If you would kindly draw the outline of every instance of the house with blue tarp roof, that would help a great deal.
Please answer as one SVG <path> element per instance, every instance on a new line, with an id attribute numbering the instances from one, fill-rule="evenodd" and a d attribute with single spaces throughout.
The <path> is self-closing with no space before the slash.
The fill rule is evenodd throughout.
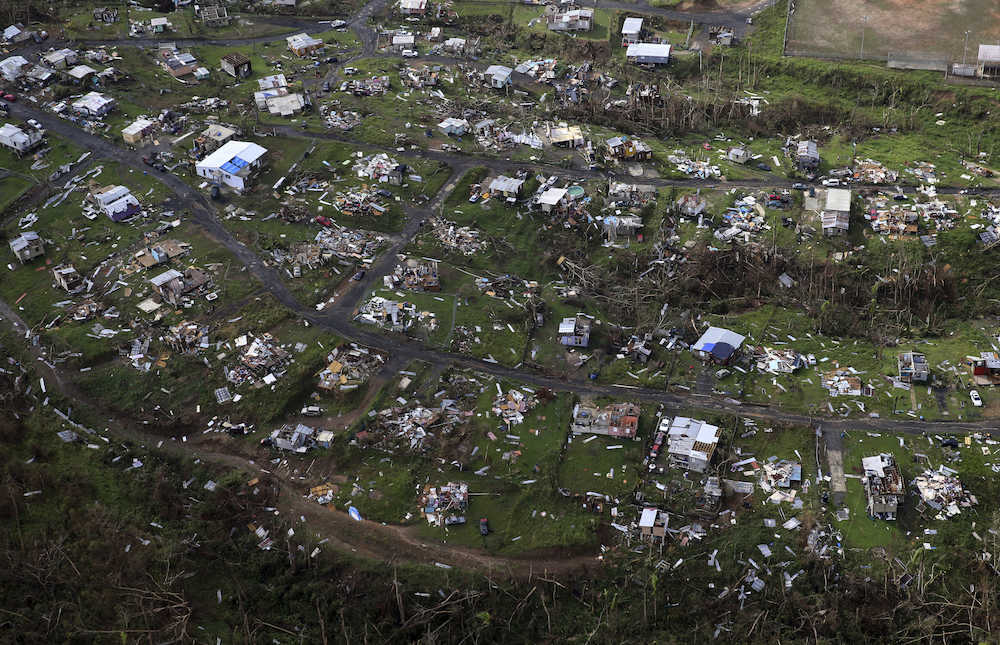
<path id="1" fill-rule="evenodd" d="M 218 185 L 225 185 L 240 191 L 244 190 L 255 172 L 263 165 L 263 159 L 268 150 L 255 143 L 239 141 L 230 141 L 200 161 L 196 165 L 196 171 L 198 175 L 207 179 Z"/>

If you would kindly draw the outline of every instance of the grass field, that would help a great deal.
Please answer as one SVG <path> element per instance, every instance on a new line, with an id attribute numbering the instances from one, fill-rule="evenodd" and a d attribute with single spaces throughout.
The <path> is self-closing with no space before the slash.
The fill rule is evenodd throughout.
<path id="1" fill-rule="evenodd" d="M 974 63 L 978 44 L 995 42 L 1000 36 L 1000 8 L 994 0 L 935 0 L 920 2 L 913 0 L 800 0 L 789 22 L 787 49 L 788 53 L 853 57 L 861 57 L 862 35 L 864 30 L 864 56 L 872 58 L 884 58 L 891 53 L 944 55 L 954 61 L 962 61 L 965 31 L 969 30 L 969 53 Z"/>

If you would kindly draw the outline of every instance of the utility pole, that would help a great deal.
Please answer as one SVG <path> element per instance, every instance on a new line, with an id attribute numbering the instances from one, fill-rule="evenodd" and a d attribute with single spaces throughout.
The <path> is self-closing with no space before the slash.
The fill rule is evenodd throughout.
<path id="1" fill-rule="evenodd" d="M 965 38 L 963 54 L 963 67 L 966 63 L 967 52 L 968 42 L 968 38 L 971 30 L 967 30 L 964 32 Z"/>
<path id="2" fill-rule="evenodd" d="M 861 19 L 863 20 L 862 35 L 861 42 L 859 59 L 863 59 L 864 44 L 866 27 L 867 23 L 870 17 L 866 15 Z"/>

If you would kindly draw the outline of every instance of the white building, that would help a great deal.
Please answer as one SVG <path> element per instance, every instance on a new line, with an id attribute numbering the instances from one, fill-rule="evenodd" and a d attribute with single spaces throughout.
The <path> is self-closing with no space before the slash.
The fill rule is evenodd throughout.
<path id="1" fill-rule="evenodd" d="M 621 30 L 622 40 L 622 46 L 627 46 L 639 42 L 640 35 L 642 30 L 643 18 L 635 17 L 627 17 L 624 22 Z"/>
<path id="2" fill-rule="evenodd" d="M 659 430 L 667 433 L 668 455 L 673 465 L 700 473 L 706 470 L 711 460 L 721 435 L 719 428 L 706 422 L 685 417 L 675 417 L 674 419 L 664 418 L 660 421 Z"/>
<path id="3" fill-rule="evenodd" d="M 42 241 L 35 231 L 25 231 L 16 237 L 10 240 L 9 245 L 11 250 L 22 264 L 31 260 L 44 254 L 44 246 Z"/>
<path id="4" fill-rule="evenodd" d="M 92 91 L 72 103 L 72 107 L 76 112 L 87 116 L 94 117 L 102 116 L 108 113 L 114 109 L 115 103 L 114 99 L 97 92 Z"/>
<path id="5" fill-rule="evenodd" d="M 828 189 L 826 199 L 826 205 L 822 213 L 822 227 L 824 235 L 831 236 L 846 234 L 849 228 L 849 220 L 851 204 L 851 191 L 846 189 Z"/>
<path id="6" fill-rule="evenodd" d="M 398 6 L 400 11 L 403 15 L 422 15 L 426 12 L 427 0 L 399 0 Z"/>
<path id="7" fill-rule="evenodd" d="M 25 131 L 9 123 L 0 127 L 0 144 L 12 149 L 20 155 L 26 153 L 39 144 L 42 140 L 42 134 L 36 130 L 32 129 Z"/>
<path id="8" fill-rule="evenodd" d="M 255 143 L 240 141 L 229 141 L 217 150 L 196 164 L 196 171 L 197 175 L 208 179 L 217 184 L 223 184 L 241 191 L 245 189 L 250 176 L 263 165 L 263 158 L 267 150 Z"/>
<path id="9" fill-rule="evenodd" d="M 626 57 L 627 61 L 631 63 L 648 64 L 660 65 L 661 64 L 668 64 L 671 50 L 671 45 L 663 43 L 634 43 L 627 46 Z"/>
<path id="10" fill-rule="evenodd" d="M 0 74 L 6 80 L 12 82 L 16 80 L 25 74 L 31 66 L 28 60 L 21 56 L 12 56 L 0 61 Z"/>
<path id="11" fill-rule="evenodd" d="M 447 135 L 452 136 L 461 136 L 467 132 L 468 132 L 470 125 L 467 120 L 448 117 L 438 124 L 440 130 Z"/>
<path id="12" fill-rule="evenodd" d="M 78 59 L 76 52 L 72 49 L 64 48 L 48 53 L 41 58 L 48 66 L 58 70 L 66 69 L 70 66 L 76 64 Z"/>
<path id="13" fill-rule="evenodd" d="M 298 56 L 306 56 L 311 54 L 323 46 L 323 41 L 310 36 L 305 33 L 300 33 L 286 38 L 288 49 Z"/>
<path id="14" fill-rule="evenodd" d="M 512 69 L 508 67 L 500 65 L 490 65 L 485 72 L 485 76 L 492 88 L 503 88 L 510 84 L 511 80 Z"/>

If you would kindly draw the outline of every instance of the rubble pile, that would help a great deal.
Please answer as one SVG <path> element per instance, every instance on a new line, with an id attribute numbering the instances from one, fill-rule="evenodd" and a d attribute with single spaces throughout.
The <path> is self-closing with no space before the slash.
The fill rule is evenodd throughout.
<path id="1" fill-rule="evenodd" d="M 950 518 L 961 513 L 960 508 L 968 508 L 978 503 L 976 497 L 965 490 L 956 475 L 956 471 L 942 465 L 936 470 L 926 470 L 921 474 L 914 478 L 912 484 L 919 494 L 922 503 L 940 512 L 934 517 L 938 519 Z"/>
<path id="2" fill-rule="evenodd" d="M 376 190 L 365 186 L 355 189 L 338 193 L 334 196 L 332 204 L 336 210 L 350 216 L 382 216 L 388 209 L 380 203 L 380 199 L 383 195 L 379 194 Z"/>
<path id="3" fill-rule="evenodd" d="M 433 331 L 439 326 L 434 312 L 418 311 L 416 305 L 406 302 L 396 302 L 380 296 L 374 296 L 359 306 L 359 311 L 355 318 L 356 321 L 376 325 L 387 330 L 397 332 L 404 332 L 412 328 L 416 324 L 422 325 L 429 331 Z"/>
<path id="4" fill-rule="evenodd" d="M 417 401 L 408 401 L 397 399 L 398 405 L 377 412 L 373 422 L 365 431 L 365 436 L 358 434 L 358 440 L 371 440 L 388 451 L 406 450 L 412 452 L 422 452 L 438 434 L 448 434 L 457 426 L 464 423 L 473 412 L 460 410 L 453 399 L 443 399 L 437 408 L 425 407 Z"/>
<path id="5" fill-rule="evenodd" d="M 437 262 L 433 261 L 422 262 L 413 258 L 408 258 L 396 266 L 391 274 L 382 277 L 384 286 L 389 289 L 403 288 L 414 291 L 431 291 L 436 292 L 441 290 L 440 282 L 438 274 Z"/>
<path id="6" fill-rule="evenodd" d="M 787 460 L 776 460 L 765 462 L 761 468 L 759 485 L 765 492 L 770 493 L 768 501 L 775 504 L 785 502 L 794 503 L 796 496 L 796 490 L 791 487 L 795 483 L 801 483 L 802 477 L 802 469 L 800 463 Z"/>
<path id="7" fill-rule="evenodd" d="M 886 169 L 882 163 L 871 159 L 860 159 L 855 162 L 852 172 L 851 179 L 855 182 L 866 184 L 880 184 L 893 183 L 898 180 L 898 172 Z"/>
<path id="8" fill-rule="evenodd" d="M 831 396 L 871 396 L 871 387 L 863 385 L 858 371 L 850 367 L 845 368 L 836 368 L 824 373 L 822 377 L 822 383 L 823 387 L 829 390 Z"/>
<path id="9" fill-rule="evenodd" d="M 807 366 L 807 360 L 803 355 L 792 349 L 780 349 L 761 345 L 753 348 L 751 351 L 758 371 L 775 374 L 786 373 L 792 373 Z"/>
<path id="10" fill-rule="evenodd" d="M 701 179 L 706 179 L 721 176 L 721 171 L 718 165 L 714 165 L 707 161 L 697 161 L 690 158 L 684 150 L 675 150 L 672 154 L 668 155 L 667 160 L 675 166 L 676 170 L 690 177 Z"/>
<path id="11" fill-rule="evenodd" d="M 183 353 L 195 353 L 209 348 L 209 331 L 208 327 L 195 322 L 183 321 L 170 327 L 166 335 L 162 339 L 176 351 Z"/>
<path id="12" fill-rule="evenodd" d="M 398 162 L 384 153 L 377 154 L 368 156 L 361 159 L 354 165 L 352 169 L 356 174 L 358 178 L 367 179 L 382 182 L 388 181 L 389 175 L 400 166 Z"/>
<path id="13" fill-rule="evenodd" d="M 344 131 L 349 131 L 361 124 L 361 117 L 359 113 L 352 111 L 344 111 L 328 110 L 324 115 L 325 120 L 327 127 Z"/>
<path id="14" fill-rule="evenodd" d="M 728 207 L 722 217 L 727 227 L 716 230 L 714 236 L 721 241 L 728 241 L 743 233 L 756 233 L 765 228 L 765 210 L 755 197 L 749 195 L 736 200 L 733 207 Z"/>
<path id="15" fill-rule="evenodd" d="M 459 252 L 464 255 L 473 255 L 483 250 L 487 243 L 480 238 L 480 231 L 466 226 L 458 226 L 453 222 L 434 216 L 430 221 L 431 229 L 434 235 L 446 249 Z"/>
<path id="16" fill-rule="evenodd" d="M 280 369 L 289 359 L 289 353 L 280 346 L 271 334 L 265 333 L 259 336 L 248 334 L 237 337 L 234 342 L 236 348 L 240 350 L 239 363 L 232 368 L 225 370 L 226 380 L 236 385 L 260 380 L 267 385 L 273 384 L 283 373 Z"/>
<path id="17" fill-rule="evenodd" d="M 424 490 L 418 501 L 420 511 L 430 525 L 440 527 L 466 523 L 465 513 L 468 507 L 468 484 L 450 482 L 445 485 L 435 487 L 425 486 Z"/>
<path id="18" fill-rule="evenodd" d="M 344 392 L 354 390 L 367 381 L 385 362 L 385 356 L 378 352 L 351 342 L 336 348 L 327 355 L 328 365 L 317 374 L 319 380 L 318 388 L 329 391 L 336 390 Z"/>
<path id="19" fill-rule="evenodd" d="M 930 185 L 937 184 L 937 178 L 936 169 L 935 165 L 927 162 L 914 162 L 913 167 L 905 169 L 905 172 L 914 176 Z"/>
<path id="20" fill-rule="evenodd" d="M 350 262 L 355 261 L 368 268 L 371 264 L 385 241 L 384 237 L 373 232 L 349 229 L 334 224 L 329 228 L 321 229 L 315 237 L 315 241 L 322 249 L 343 261 Z"/>
<path id="21" fill-rule="evenodd" d="M 492 405 L 492 413 L 504 422 L 508 429 L 524 422 L 524 416 L 538 405 L 538 400 L 533 391 L 525 387 L 518 389 L 512 389 L 504 392 L 499 384 L 496 384 L 497 394 Z"/>
<path id="22" fill-rule="evenodd" d="M 381 76 L 376 76 L 366 79 L 354 79 L 347 81 L 346 90 L 356 96 L 378 96 L 386 94 L 391 87 L 390 78 L 386 75 Z"/>
<path id="23" fill-rule="evenodd" d="M 508 297 L 513 298 L 517 296 L 532 298 L 537 296 L 540 287 L 537 281 L 524 280 L 508 274 L 492 277 L 477 277 L 474 282 L 482 294 L 494 297 Z"/>

